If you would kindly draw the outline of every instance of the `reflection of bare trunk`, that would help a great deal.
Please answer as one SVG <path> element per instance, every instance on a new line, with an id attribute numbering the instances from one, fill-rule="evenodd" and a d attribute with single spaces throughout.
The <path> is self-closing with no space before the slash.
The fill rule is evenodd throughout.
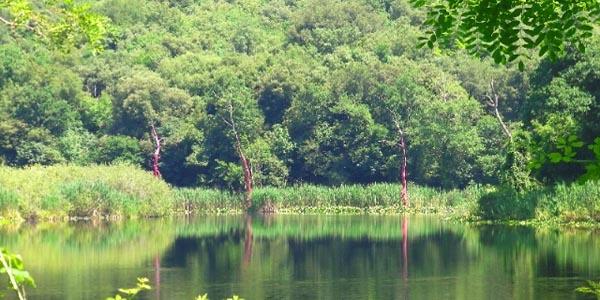
<path id="1" fill-rule="evenodd" d="M 403 265 L 403 278 L 406 279 L 408 278 L 408 226 L 409 220 L 408 222 L 408 217 L 404 216 L 402 223 L 402 243 Z"/>
<path id="2" fill-rule="evenodd" d="M 160 281 L 161 283 L 160 276 L 160 259 L 159 255 L 156 255 L 154 259 L 155 278 L 154 282 L 155 290 L 155 296 L 156 300 L 160 300 Z"/>
<path id="3" fill-rule="evenodd" d="M 493 111 L 494 115 L 498 121 L 504 133 L 509 139 L 512 144 L 513 139 L 512 134 L 508 127 L 504 122 L 502 116 L 499 111 L 499 103 L 500 97 L 495 89 L 494 81 L 492 80 L 490 84 L 490 89 L 491 95 L 486 95 L 487 100 L 488 98 L 487 104 Z"/>
<path id="4" fill-rule="evenodd" d="M 404 287 L 403 292 L 404 290 L 404 295 L 403 299 L 409 299 L 408 278 L 408 225 L 409 221 L 407 216 L 404 216 L 402 222 L 402 254 L 403 258 L 402 271 L 402 279 Z"/>
<path id="5" fill-rule="evenodd" d="M 156 129 L 154 125 L 155 124 L 151 124 L 151 134 L 155 144 L 155 150 L 152 156 L 152 163 L 153 175 L 156 177 L 161 177 L 161 174 L 159 168 L 159 163 L 161 147 L 161 140 L 157 133 Z"/>
<path id="6" fill-rule="evenodd" d="M 243 264 L 244 267 L 248 266 L 251 261 L 253 244 L 252 220 L 252 218 L 250 215 L 246 215 L 245 237 L 244 243 Z"/>
<path id="7" fill-rule="evenodd" d="M 250 162 L 244 153 L 242 145 L 240 136 L 237 130 L 236 124 L 233 115 L 233 105 L 230 101 L 228 106 L 229 112 L 229 119 L 222 118 L 223 120 L 231 129 L 235 139 L 235 149 L 241 163 L 243 171 L 243 177 L 245 190 L 245 194 L 244 205 L 247 211 L 252 205 L 253 179 L 253 175 L 252 168 Z"/>

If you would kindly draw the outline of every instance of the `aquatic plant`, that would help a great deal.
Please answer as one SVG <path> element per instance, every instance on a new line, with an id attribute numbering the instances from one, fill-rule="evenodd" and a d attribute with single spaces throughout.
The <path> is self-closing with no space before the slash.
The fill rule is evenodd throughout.
<path id="1" fill-rule="evenodd" d="M 29 272 L 24 269 L 23 261 L 20 255 L 16 254 L 10 252 L 4 248 L 0 248 L 0 273 L 5 273 L 8 279 L 9 287 L 14 290 L 19 300 L 26 300 L 26 295 L 25 286 L 28 285 L 35 287 L 34 279 L 30 276 Z"/>
<path id="2" fill-rule="evenodd" d="M 577 288 L 576 291 L 580 293 L 589 294 L 595 295 L 599 300 L 600 298 L 600 282 L 596 282 L 589 280 L 585 283 L 588 285 Z"/>
<path id="3" fill-rule="evenodd" d="M 135 287 L 131 288 L 121 288 L 117 291 L 121 294 L 117 294 L 113 297 L 106 298 L 106 300 L 130 300 L 135 299 L 140 292 L 151 289 L 148 278 L 143 277 L 141 278 L 137 278 L 137 283 Z"/>

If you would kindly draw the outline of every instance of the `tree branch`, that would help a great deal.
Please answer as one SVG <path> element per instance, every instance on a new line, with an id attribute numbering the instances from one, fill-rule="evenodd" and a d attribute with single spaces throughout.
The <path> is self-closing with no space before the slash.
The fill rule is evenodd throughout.
<path id="1" fill-rule="evenodd" d="M 510 130 L 503 120 L 502 116 L 499 111 L 498 106 L 499 108 L 499 103 L 500 97 L 496 91 L 493 78 L 490 83 L 490 89 L 491 95 L 484 95 L 488 99 L 487 104 L 493 111 L 493 113 L 501 126 L 503 132 L 509 139 L 512 144 L 513 139 L 512 134 Z"/>

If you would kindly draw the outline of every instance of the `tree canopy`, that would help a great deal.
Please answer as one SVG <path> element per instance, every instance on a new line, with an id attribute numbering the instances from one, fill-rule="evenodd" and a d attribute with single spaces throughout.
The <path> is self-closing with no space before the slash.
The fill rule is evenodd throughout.
<path id="1" fill-rule="evenodd" d="M 242 189 L 244 183 L 236 145 L 238 140 L 253 170 L 255 185 L 281 185 L 302 183 L 337 184 L 398 181 L 402 155 L 397 146 L 399 127 L 407 143 L 409 180 L 421 184 L 450 188 L 501 182 L 503 174 L 512 174 L 516 166 L 539 181 L 575 180 L 582 176 L 595 176 L 600 99 L 597 60 L 600 43 L 583 29 L 576 36 L 587 39 L 585 54 L 567 46 L 570 41 L 564 39 L 560 49 L 566 55 L 524 60 L 522 73 L 511 65 L 498 65 L 487 56 L 475 57 L 457 43 L 443 50 L 416 47 L 433 19 L 426 8 L 416 9 L 405 0 L 296 1 L 220 0 L 206 2 L 119 0 L 48 2 L 62 17 L 77 6 L 92 16 L 107 16 L 111 25 L 98 41 L 105 50 L 93 53 L 88 47 L 52 48 L 26 27 L 35 24 L 37 16 L 51 13 L 31 5 L 32 15 L 23 22 L 9 5 L 31 2 L 4 0 L 0 16 L 14 25 L 1 26 L 0 51 L 0 163 L 12 166 L 66 163 L 82 165 L 120 163 L 136 164 L 149 168 L 154 147 L 150 128 L 154 126 L 163 140 L 160 165 L 163 178 L 174 185 Z M 499 38 L 503 63 L 512 60 L 503 51 L 512 49 Z M 470 2 L 459 1 L 444 5 L 463 11 Z M 510 147 L 505 130 L 511 131 L 515 144 Z M 453 30 L 435 34 L 450 40 Z M 231 130 L 230 120 L 236 120 L 237 139 Z M 490 31 L 502 24 L 491 23 Z M 83 34 L 83 41 L 94 42 Z"/>

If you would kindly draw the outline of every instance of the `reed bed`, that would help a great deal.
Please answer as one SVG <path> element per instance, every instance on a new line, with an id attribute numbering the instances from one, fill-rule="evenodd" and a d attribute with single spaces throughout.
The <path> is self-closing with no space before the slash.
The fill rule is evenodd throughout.
<path id="1" fill-rule="evenodd" d="M 383 183 L 368 185 L 350 185 L 335 187 L 308 185 L 301 185 L 292 187 L 280 188 L 269 187 L 257 189 L 254 194 L 253 199 L 255 208 L 274 205 L 279 211 L 304 212 L 329 212 L 384 213 L 382 214 L 411 212 L 422 213 L 450 213 L 458 215 L 467 215 L 471 214 L 478 198 L 489 190 L 489 188 L 478 186 L 473 186 L 463 190 L 452 190 L 446 191 L 439 189 L 414 185 L 409 185 L 410 204 L 407 209 L 402 206 L 400 198 L 401 186 L 397 184 Z"/>
<path id="2" fill-rule="evenodd" d="M 138 168 L 126 165 L 104 166 L 68 166 L 58 165 L 48 167 L 36 166 L 20 169 L 4 167 L 0 167 L 0 208 L 5 216 L 10 212 L 23 218 L 32 219 L 87 217 L 106 217 L 139 216 L 148 217 L 165 215 L 171 210 L 172 200 L 172 190 L 169 185 L 155 178 L 149 173 Z"/>
<path id="3" fill-rule="evenodd" d="M 521 192 L 505 187 L 483 186 L 471 186 L 461 190 L 446 190 L 409 184 L 410 205 L 406 208 L 400 202 L 400 184 L 381 183 L 366 185 L 345 185 L 334 187 L 311 185 L 299 185 L 280 188 L 272 187 L 261 187 L 254 190 L 252 211 L 301 214 L 378 214 L 382 215 L 412 213 L 439 214 L 465 220 L 528 220 L 563 223 L 600 223 L 600 182 L 591 181 L 584 184 L 564 184 Z M 157 179 L 149 172 L 127 165 L 103 166 L 68 166 L 58 165 L 46 167 L 37 166 L 20 169 L 0 167 L 0 221 L 24 218 L 33 219 L 114 218 L 198 214 L 243 214 L 243 194 L 213 189 L 199 188 L 173 188 L 163 181 Z"/>

